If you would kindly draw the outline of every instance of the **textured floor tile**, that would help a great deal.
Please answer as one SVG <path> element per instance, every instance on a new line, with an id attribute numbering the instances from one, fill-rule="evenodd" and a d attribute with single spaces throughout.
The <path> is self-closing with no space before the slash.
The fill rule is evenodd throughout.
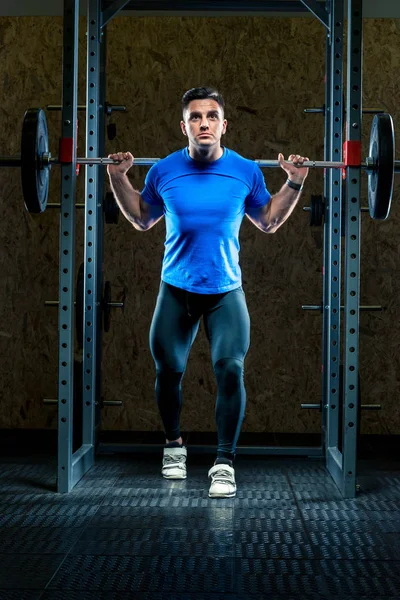
<path id="1" fill-rule="evenodd" d="M 54 527 L 77 528 L 83 528 L 89 521 L 91 517 L 84 516 L 82 517 L 58 515 L 34 515 L 20 513 L 0 516 L 0 527 L 18 527 L 22 528 L 29 527 Z"/>
<path id="2" fill-rule="evenodd" d="M 68 556 L 61 568 L 51 583 L 48 589 L 55 589 L 92 590 L 96 588 L 104 592 L 122 590 L 129 592 L 149 591 L 172 591 L 183 590 L 188 591 L 211 592 L 217 588 L 221 592 L 233 592 L 232 583 L 233 568 L 232 559 L 227 558 L 183 557 L 173 557 L 169 556 L 159 557 L 120 557 L 112 556 L 108 557 L 75 555 Z"/>
<path id="3" fill-rule="evenodd" d="M 329 561 L 321 561 L 321 565 L 330 594 L 337 596 L 360 596 L 365 595 L 371 597 L 400 595 L 400 562 L 396 561 L 344 560 L 333 560 Z"/>
<path id="4" fill-rule="evenodd" d="M 43 516 L 63 516 L 76 517 L 93 516 L 99 508 L 100 504 L 85 505 L 81 502 L 77 501 L 76 503 L 53 504 L 41 503 L 28 503 L 24 505 L 9 506 L 3 505 L 0 509 L 0 516 L 11 515 L 25 514 Z"/>
<path id="5" fill-rule="evenodd" d="M 73 548 L 73 554 L 108 555 L 163 556 L 167 555 L 174 556 L 199 557 L 203 556 L 226 557 L 233 556 L 233 534 L 231 530 L 215 529 L 217 530 L 185 528 L 165 529 L 154 528 L 150 529 L 117 529 L 89 527 L 82 535 L 79 541 Z"/>
<path id="6" fill-rule="evenodd" d="M 243 557 L 251 559 L 257 558 L 274 559 L 312 559 L 317 557 L 315 552 L 306 534 L 302 532 L 271 532 L 235 531 L 235 558 Z"/>
<path id="7" fill-rule="evenodd" d="M 81 532 L 79 528 L 56 528 L 46 527 L 40 528 L 36 527 L 30 528 L 25 528 L 11 527 L 2 530 L 0 537 L 0 554 L 66 554 L 77 540 Z"/>
<path id="8" fill-rule="evenodd" d="M 233 509 L 224 507 L 216 506 L 198 508 L 194 511 L 189 507 L 182 508 L 178 511 L 173 507 L 163 507 L 161 511 L 158 506 L 154 507 L 125 507 L 103 506 L 100 507 L 91 521 L 90 525 L 93 526 L 125 528 L 178 528 L 182 527 L 190 529 L 228 529 L 232 527 L 233 519 Z"/>
<path id="9" fill-rule="evenodd" d="M 42 592 L 39 590 L 27 590 L 19 589 L 9 590 L 11 589 L 1 590 L 0 588 L 0 600 L 38 600 L 41 596 Z"/>
<path id="10" fill-rule="evenodd" d="M 353 532 L 367 533 L 384 532 L 380 522 L 373 522 L 370 520 L 323 520 L 305 520 L 305 528 L 308 532 L 323 533 L 346 533 L 350 534 Z"/>
<path id="11" fill-rule="evenodd" d="M 303 597 L 318 596 L 323 597 L 325 593 L 325 586 L 318 561 L 300 560 L 235 559 L 235 591 L 240 594 L 264 596 L 279 595 L 285 598 L 291 595 Z"/>
<path id="12" fill-rule="evenodd" d="M 325 559 L 362 560 L 374 560 L 378 561 L 387 560 L 400 560 L 400 556 L 398 552 L 390 543 L 388 539 L 383 535 L 352 531 L 347 533 L 340 533 L 336 532 L 330 533 L 311 532 L 310 537 L 316 556 Z"/>
<path id="13" fill-rule="evenodd" d="M 54 574 L 64 558 L 64 555 L 54 555 L 0 554 L 0 589 L 23 589 L 30 590 L 43 589 Z"/>

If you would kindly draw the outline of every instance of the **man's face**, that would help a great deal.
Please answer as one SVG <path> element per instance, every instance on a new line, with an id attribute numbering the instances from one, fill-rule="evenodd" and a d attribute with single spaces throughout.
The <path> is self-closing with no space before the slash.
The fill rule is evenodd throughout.
<path id="1" fill-rule="evenodd" d="M 199 149 L 204 149 L 216 145 L 220 146 L 220 140 L 226 131 L 227 123 L 220 105 L 213 99 L 192 100 L 183 114 L 183 119 L 180 124 L 183 134 L 187 136 L 189 140 L 189 144 Z"/>

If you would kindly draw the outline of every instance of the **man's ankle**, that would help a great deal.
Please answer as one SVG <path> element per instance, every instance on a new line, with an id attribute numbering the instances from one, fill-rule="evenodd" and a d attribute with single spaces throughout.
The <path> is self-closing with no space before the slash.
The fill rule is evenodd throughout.
<path id="1" fill-rule="evenodd" d="M 166 439 L 166 445 L 174 444 L 176 443 L 180 445 L 183 445 L 183 441 L 181 436 L 180 438 L 179 438 L 175 440 L 170 440 Z"/>
<path id="2" fill-rule="evenodd" d="M 233 459 L 227 458 L 229 457 L 217 457 L 214 463 L 214 466 L 220 464 L 225 464 L 230 466 L 233 467 Z"/>

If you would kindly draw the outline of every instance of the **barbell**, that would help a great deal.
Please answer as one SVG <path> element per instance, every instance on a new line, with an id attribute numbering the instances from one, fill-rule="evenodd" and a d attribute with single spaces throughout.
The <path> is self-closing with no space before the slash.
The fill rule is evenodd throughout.
<path id="1" fill-rule="evenodd" d="M 44 111 L 38 108 L 26 110 L 23 121 L 21 140 L 21 156 L 0 156 L 0 167 L 20 167 L 22 187 L 25 206 L 28 212 L 41 213 L 46 209 L 48 194 L 50 170 L 52 165 L 72 164 L 72 147 L 68 146 L 67 153 L 63 143 L 71 140 L 60 140 L 60 156 L 54 159 L 49 151 L 47 122 Z M 370 216 L 374 219 L 383 220 L 389 216 L 392 196 L 394 173 L 400 171 L 400 161 L 394 161 L 394 128 L 391 116 L 386 113 L 375 114 L 370 131 L 369 154 L 364 163 L 358 164 L 347 162 L 321 161 L 304 161 L 303 166 L 311 168 L 338 169 L 345 169 L 350 166 L 357 167 L 366 171 L 368 175 L 368 196 Z M 101 165 L 118 164 L 118 162 L 108 158 L 85 157 L 76 159 L 77 165 Z M 159 158 L 134 158 L 134 166 L 151 166 L 159 161 Z M 277 168 L 281 165 L 278 160 L 269 160 L 259 159 L 254 161 L 262 168 Z"/>

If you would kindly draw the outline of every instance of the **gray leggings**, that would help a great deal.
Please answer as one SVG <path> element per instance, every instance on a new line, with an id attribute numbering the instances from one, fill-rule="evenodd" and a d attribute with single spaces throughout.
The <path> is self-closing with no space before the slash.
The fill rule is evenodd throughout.
<path id="1" fill-rule="evenodd" d="M 218 391 L 215 410 L 218 435 L 218 445 L 217 456 L 233 459 L 245 411 L 246 395 L 243 379 L 244 367 L 244 359 L 249 347 L 250 337 L 250 321 L 244 293 L 241 286 L 227 293 L 213 294 L 199 294 L 185 291 L 162 281 L 150 330 L 150 347 L 156 368 L 156 397 L 167 440 L 177 440 L 180 436 L 180 414 L 182 406 L 182 393 L 181 382 L 186 368 L 189 352 L 198 331 L 201 315 L 203 318 L 206 334 L 210 343 L 212 362 L 217 382 Z"/>

